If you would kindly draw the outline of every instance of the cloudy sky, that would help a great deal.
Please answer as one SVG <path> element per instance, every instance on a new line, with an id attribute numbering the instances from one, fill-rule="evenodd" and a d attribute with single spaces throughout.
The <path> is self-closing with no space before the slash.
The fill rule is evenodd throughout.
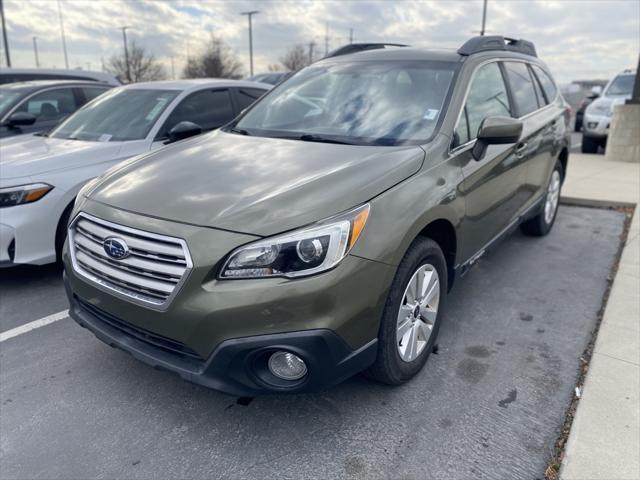
<path id="1" fill-rule="evenodd" d="M 65 28 L 70 67 L 100 70 L 102 61 L 123 48 L 120 26 L 129 25 L 128 36 L 150 51 L 171 70 L 171 56 L 174 60 L 176 76 L 180 74 L 188 53 L 195 55 L 212 33 L 224 39 L 240 58 L 248 74 L 248 20 L 239 13 L 250 9 L 261 11 L 254 18 L 254 58 L 256 74 L 276 62 L 292 44 L 316 42 L 316 51 L 324 53 L 327 28 L 329 51 L 347 42 L 352 28 L 355 41 L 381 41 L 405 43 L 425 47 L 456 47 L 480 28 L 483 0 L 376 1 L 356 0 L 225 0 L 192 1 L 182 0 L 60 0 Z M 640 0 L 489 0 L 487 27 L 488 33 L 526 38 L 535 42 L 540 56 L 548 63 L 560 83 L 582 78 L 607 78 L 623 69 L 637 66 L 640 47 Z M 41 67 L 65 67 L 58 20 L 57 0 L 4 0 L 12 64 L 17 67 L 35 67 L 32 37 L 37 36 Z M 6 65 L 2 52 L 1 66 Z"/>

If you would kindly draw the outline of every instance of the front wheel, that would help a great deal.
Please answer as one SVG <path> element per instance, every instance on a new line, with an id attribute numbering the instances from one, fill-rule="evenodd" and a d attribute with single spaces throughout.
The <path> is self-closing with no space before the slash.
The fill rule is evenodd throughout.
<path id="1" fill-rule="evenodd" d="M 435 344 L 440 324 L 440 319 L 446 298 L 447 280 L 447 271 L 445 258 L 438 244 L 427 238 L 418 238 L 411 246 L 401 262 L 389 292 L 382 318 L 378 339 L 378 353 L 375 363 L 365 372 L 369 377 L 386 384 L 396 385 L 406 382 L 418 373 L 424 365 Z"/>
<path id="2" fill-rule="evenodd" d="M 539 213 L 533 218 L 521 224 L 521 230 L 526 234 L 532 236 L 544 236 L 550 231 L 555 221 L 559 204 L 563 173 L 561 163 L 557 161 L 548 184 L 548 185 L 543 207 Z"/>
<path id="3" fill-rule="evenodd" d="M 600 143 L 597 139 L 587 136 L 583 134 L 582 139 L 581 148 L 581 152 L 584 153 L 597 154 Z"/>

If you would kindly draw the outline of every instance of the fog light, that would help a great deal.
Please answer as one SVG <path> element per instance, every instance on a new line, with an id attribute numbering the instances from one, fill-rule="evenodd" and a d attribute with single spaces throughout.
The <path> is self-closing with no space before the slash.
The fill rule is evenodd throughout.
<path id="1" fill-rule="evenodd" d="M 270 372 L 278 378 L 291 381 L 300 379 L 306 375 L 307 369 L 305 362 L 299 357 L 293 353 L 282 351 L 278 351 L 271 355 L 268 361 L 268 365 Z"/>

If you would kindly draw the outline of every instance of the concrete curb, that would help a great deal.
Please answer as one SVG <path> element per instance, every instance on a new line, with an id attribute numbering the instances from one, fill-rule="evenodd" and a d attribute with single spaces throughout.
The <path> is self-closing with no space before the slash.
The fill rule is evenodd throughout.
<path id="1" fill-rule="evenodd" d="M 635 207 L 633 216 L 597 336 L 591 360 L 565 449 L 559 477 L 564 480 L 640 480 L 640 234 L 639 204 L 640 176 L 637 168 L 621 162 L 605 161 L 599 156 L 576 155 L 576 160 L 570 163 L 569 175 L 573 174 L 574 181 L 570 182 L 562 201 L 566 204 L 604 208 Z M 597 182 L 598 176 L 606 171 L 607 180 Z M 586 189 L 591 191 L 593 198 L 585 198 Z M 582 179 L 589 179 L 587 189 Z"/>

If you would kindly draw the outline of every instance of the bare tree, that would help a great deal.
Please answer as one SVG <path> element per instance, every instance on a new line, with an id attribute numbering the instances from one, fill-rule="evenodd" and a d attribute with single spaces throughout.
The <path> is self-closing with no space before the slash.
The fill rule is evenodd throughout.
<path id="1" fill-rule="evenodd" d="M 235 54 L 220 38 L 212 37 L 205 49 L 201 54 L 193 58 L 189 58 L 183 72 L 183 78 L 208 78 L 206 77 L 238 79 L 243 77 L 242 64 Z"/>
<path id="2" fill-rule="evenodd" d="M 269 64 L 267 68 L 267 71 L 270 72 L 280 72 L 284 70 L 286 68 L 281 65 L 282 64 L 277 63 L 273 64 Z"/>
<path id="3" fill-rule="evenodd" d="M 114 74 L 124 83 L 131 83 L 166 79 L 167 75 L 164 66 L 158 62 L 153 54 L 147 52 L 142 46 L 138 45 L 135 41 L 131 41 L 128 46 L 128 52 L 129 70 L 127 67 L 124 51 L 114 55 L 109 59 L 106 70 Z M 130 71 L 130 79 L 126 76 Z"/>
<path id="4" fill-rule="evenodd" d="M 284 56 L 280 58 L 280 61 L 285 68 L 292 71 L 296 71 L 301 69 L 305 67 L 310 64 L 309 57 L 304 45 L 300 44 L 296 44 L 287 51 Z"/>

